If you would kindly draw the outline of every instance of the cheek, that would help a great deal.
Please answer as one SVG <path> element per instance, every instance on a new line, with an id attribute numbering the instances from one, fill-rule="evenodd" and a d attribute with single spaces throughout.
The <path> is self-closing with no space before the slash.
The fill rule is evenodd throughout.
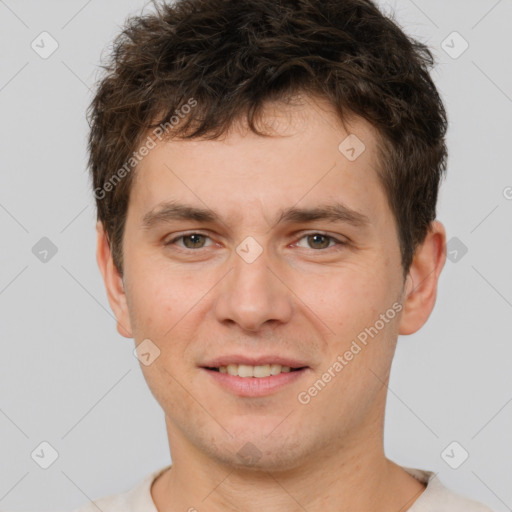
<path id="1" fill-rule="evenodd" d="M 131 315 L 135 321 L 134 337 L 137 341 L 146 338 L 152 338 L 156 341 L 163 336 L 165 332 L 172 328 L 183 306 L 183 298 L 186 293 L 183 289 L 183 284 L 166 276 L 165 272 L 155 271 L 149 271 L 147 263 L 132 267 L 144 270 L 133 271 L 129 274 L 130 278 L 128 303 Z"/>
<path id="2" fill-rule="evenodd" d="M 393 290 L 397 287 L 393 277 L 389 272 L 384 271 L 383 262 L 371 261 L 373 262 L 357 265 L 353 264 L 337 269 L 332 270 L 324 275 L 304 278 L 297 282 L 297 295 L 336 333 L 343 339 L 348 335 L 355 335 L 360 330 L 376 321 L 381 313 L 390 308 L 395 300 Z"/>

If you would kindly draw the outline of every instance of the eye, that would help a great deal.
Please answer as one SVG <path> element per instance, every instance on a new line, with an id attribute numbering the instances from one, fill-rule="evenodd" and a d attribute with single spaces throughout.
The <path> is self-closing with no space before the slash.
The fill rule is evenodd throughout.
<path id="1" fill-rule="evenodd" d="M 326 234 L 318 232 L 303 235 L 295 245 L 303 248 L 307 248 L 315 250 L 319 250 L 328 249 L 336 245 L 341 246 L 347 245 L 348 243 Z M 210 237 L 202 233 L 192 232 L 193 233 L 184 234 L 165 242 L 164 246 L 170 246 L 176 244 L 178 248 L 186 250 L 202 249 L 211 245 L 212 244 L 206 245 L 206 240 L 210 240 Z M 309 247 L 301 246 L 299 242 L 305 239 Z M 178 243 L 179 240 L 183 243 Z"/>
<path id="2" fill-rule="evenodd" d="M 178 246 L 186 249 L 200 249 L 207 246 L 204 245 L 205 239 L 210 239 L 206 235 L 199 233 L 191 233 L 182 235 L 171 240 L 165 243 L 165 246 L 175 244 L 179 240 L 183 240 L 183 245 L 181 246 L 178 243 Z"/>
<path id="3" fill-rule="evenodd" d="M 341 246 L 346 245 L 347 242 L 342 241 L 335 238 L 331 236 L 321 233 L 314 232 L 316 233 L 305 234 L 300 240 L 306 239 L 309 246 L 308 248 L 314 249 L 314 250 L 330 248 L 334 245 L 337 245 Z M 328 245 L 332 242 L 334 242 L 333 245 Z"/>

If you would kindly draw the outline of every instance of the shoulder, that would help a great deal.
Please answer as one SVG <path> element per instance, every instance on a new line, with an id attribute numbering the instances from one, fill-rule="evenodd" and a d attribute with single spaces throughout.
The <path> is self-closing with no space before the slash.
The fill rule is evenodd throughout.
<path id="1" fill-rule="evenodd" d="M 152 499 L 151 492 L 151 485 L 156 478 L 170 466 L 166 466 L 149 474 L 128 491 L 99 498 L 71 511 L 72 512 L 158 512 Z"/>
<path id="2" fill-rule="evenodd" d="M 409 468 L 403 468 L 416 478 L 427 485 L 425 490 L 414 503 L 408 512 L 494 512 L 488 506 L 452 491 L 445 486 L 434 472 L 427 471 Z"/>
<path id="3" fill-rule="evenodd" d="M 90 502 L 82 506 L 71 511 L 72 512 L 100 512 L 98 511 L 107 512 L 127 512 L 132 510 L 133 504 L 129 500 L 129 496 L 134 494 L 134 491 L 138 492 L 139 485 L 128 492 L 118 494 L 105 496 Z"/>

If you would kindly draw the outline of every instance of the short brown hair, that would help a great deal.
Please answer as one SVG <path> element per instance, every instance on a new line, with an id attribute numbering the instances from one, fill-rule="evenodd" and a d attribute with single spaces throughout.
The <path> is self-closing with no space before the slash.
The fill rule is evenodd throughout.
<path id="1" fill-rule="evenodd" d="M 407 36 L 391 17 L 383 15 L 372 0 L 179 0 L 173 4 L 152 2 L 155 10 L 147 14 L 128 18 L 122 31 L 116 38 L 94 97 L 86 113 L 90 125 L 89 146 L 89 163 L 96 199 L 98 219 L 104 225 L 117 269 L 122 273 L 123 260 L 122 241 L 133 174 L 127 166 L 148 130 L 176 118 L 185 103 L 195 102 L 183 121 L 172 126 L 172 135 L 184 138 L 218 138 L 236 122 L 245 119 L 252 130 L 262 136 L 253 122 L 268 101 L 285 101 L 298 92 L 327 98 L 339 116 L 354 114 L 367 120 L 378 130 L 380 151 L 379 176 L 397 224 L 404 275 L 408 272 L 416 247 L 423 241 L 435 216 L 439 182 L 446 168 L 447 151 L 444 138 L 447 126 L 446 111 L 428 71 L 435 64 L 431 51 L 423 44 Z"/>

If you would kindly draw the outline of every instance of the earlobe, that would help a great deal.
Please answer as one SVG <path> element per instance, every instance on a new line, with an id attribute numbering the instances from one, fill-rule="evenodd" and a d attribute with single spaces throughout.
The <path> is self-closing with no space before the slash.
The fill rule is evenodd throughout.
<path id="1" fill-rule="evenodd" d="M 113 261 L 110 245 L 102 223 L 98 221 L 96 226 L 97 234 L 97 250 L 96 255 L 97 261 L 105 286 L 109 303 L 113 311 L 117 321 L 117 331 L 123 336 L 129 338 L 133 337 L 126 297 L 123 280 Z"/>
<path id="2" fill-rule="evenodd" d="M 399 327 L 399 334 L 404 335 L 411 334 L 419 330 L 425 323 L 429 317 L 435 305 L 439 277 L 446 260 L 446 234 L 444 226 L 438 221 L 433 221 L 424 242 L 416 250 L 404 287 L 403 310 Z"/>

